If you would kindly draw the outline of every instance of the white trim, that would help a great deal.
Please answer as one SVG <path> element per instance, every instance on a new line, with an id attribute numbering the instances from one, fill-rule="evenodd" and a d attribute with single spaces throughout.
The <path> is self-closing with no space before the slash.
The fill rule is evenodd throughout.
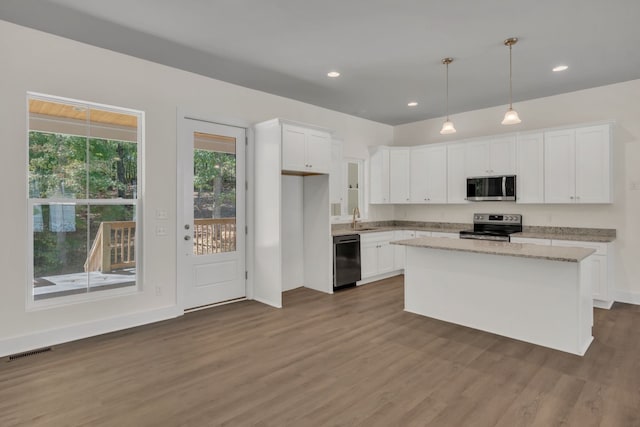
<path id="1" fill-rule="evenodd" d="M 253 131 L 251 125 L 244 120 L 227 117 L 222 115 L 199 112 L 195 112 L 179 106 L 176 110 L 176 183 L 177 192 L 176 196 L 176 281 L 176 306 L 180 311 L 185 312 L 184 283 L 183 277 L 185 277 L 184 264 L 180 260 L 180 254 L 183 248 L 183 243 L 180 237 L 185 222 L 184 215 L 184 210 L 181 204 L 184 200 L 184 180 L 185 172 L 184 168 L 185 152 L 181 145 L 186 126 L 186 121 L 189 120 L 244 129 L 248 144 L 245 148 L 245 179 L 249 184 L 249 190 L 245 191 L 245 225 L 249 228 L 249 232 L 245 237 L 245 269 L 248 273 L 248 278 L 245 282 L 245 299 L 253 299 L 253 249 L 253 237 L 252 232 L 253 218 L 251 193 L 253 184 L 253 164 L 250 158 L 253 147 Z"/>
<path id="2" fill-rule="evenodd" d="M 0 340 L 0 357 L 64 343 L 147 324 L 182 316 L 183 312 L 172 306 L 145 312 L 136 313 L 124 316 L 120 316 L 63 327 L 20 336 L 12 337 Z"/>
<path id="3" fill-rule="evenodd" d="M 258 297 L 254 297 L 254 300 L 261 303 L 271 307 L 274 308 L 280 309 L 282 308 L 282 304 L 280 303 L 276 303 L 276 302 L 265 299 Z"/>
<path id="4" fill-rule="evenodd" d="M 369 277 L 357 282 L 357 286 L 359 286 L 367 284 L 392 277 L 404 274 L 404 270 L 400 269 L 401 270 L 396 270 L 391 272 L 378 275 Z"/>
<path id="5" fill-rule="evenodd" d="M 629 304 L 640 305 L 640 292 L 636 291 L 614 290 L 613 293 L 614 299 L 616 302 L 620 302 Z"/>
<path id="6" fill-rule="evenodd" d="M 32 300 L 26 305 L 26 312 L 32 312 L 84 303 L 99 301 L 120 297 L 134 295 L 142 293 L 139 277 L 136 277 L 136 285 L 130 285 L 112 289 L 98 290 L 90 292 L 48 298 L 44 299 L 34 300 L 32 294 L 29 294 Z M 32 291 L 31 287 L 28 291 Z"/>
<path id="7" fill-rule="evenodd" d="M 305 128 L 328 133 L 332 136 L 335 134 L 335 130 L 327 128 L 313 124 L 286 119 L 280 118 L 276 118 L 274 119 L 268 120 L 259 124 L 276 123 L 281 125 L 285 124 L 295 126 L 297 126 Z"/>
<path id="8" fill-rule="evenodd" d="M 254 298 L 254 239 L 254 222 L 255 210 L 254 195 L 255 179 L 254 175 L 255 153 L 255 139 L 253 127 L 248 127 L 246 130 L 247 144 L 245 152 L 245 176 L 248 187 L 245 193 L 245 200 L 246 204 L 245 215 L 246 215 L 245 224 L 248 228 L 248 232 L 245 236 L 245 268 L 247 272 L 246 289 L 246 298 L 250 300 Z"/>
<path id="9" fill-rule="evenodd" d="M 57 102 L 89 109 L 96 109 L 135 116 L 137 120 L 136 136 L 137 154 L 136 198 L 125 199 L 53 198 L 30 198 L 29 173 L 26 182 L 27 206 L 27 253 L 26 266 L 28 283 L 25 284 L 25 311 L 31 311 L 44 309 L 140 293 L 143 289 L 144 277 L 143 273 L 144 257 L 144 221 L 143 203 L 145 188 L 145 170 L 144 166 L 145 146 L 145 111 L 115 106 L 45 94 L 27 91 L 26 103 L 27 128 L 25 134 L 26 139 L 25 146 L 28 170 L 30 160 L 29 153 L 30 114 L 29 107 L 29 100 L 34 99 L 52 102 Z M 34 270 L 33 261 L 34 257 L 33 238 L 33 206 L 46 204 L 67 204 L 95 206 L 118 205 L 134 205 L 136 226 L 135 241 L 136 277 L 135 286 L 118 289 L 113 289 L 97 292 L 64 296 L 43 300 L 34 300 L 33 291 Z M 91 243 L 87 241 L 87 252 Z M 90 139 L 90 134 L 85 137 Z M 87 190 L 84 197 L 88 196 Z"/>
<path id="10" fill-rule="evenodd" d="M 611 309 L 612 306 L 614 302 L 613 300 L 604 301 L 604 300 L 593 299 L 593 304 L 594 308 L 607 309 L 607 310 Z"/>

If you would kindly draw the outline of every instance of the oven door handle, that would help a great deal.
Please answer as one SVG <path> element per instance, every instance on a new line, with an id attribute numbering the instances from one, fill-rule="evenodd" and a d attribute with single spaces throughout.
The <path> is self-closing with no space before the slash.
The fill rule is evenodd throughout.
<path id="1" fill-rule="evenodd" d="M 503 176 L 502 179 L 502 196 L 505 197 L 506 197 L 506 181 L 507 177 L 505 176 Z"/>

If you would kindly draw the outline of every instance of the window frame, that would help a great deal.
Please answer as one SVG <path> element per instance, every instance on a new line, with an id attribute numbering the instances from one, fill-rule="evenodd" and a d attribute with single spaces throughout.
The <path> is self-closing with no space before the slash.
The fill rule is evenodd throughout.
<path id="1" fill-rule="evenodd" d="M 46 94 L 30 91 L 26 92 L 26 128 L 25 137 L 26 165 L 25 188 L 27 204 L 27 282 L 25 286 L 25 311 L 35 311 L 101 300 L 111 299 L 117 297 L 142 293 L 144 280 L 143 255 L 143 216 L 145 185 L 144 179 L 145 131 L 145 115 L 144 111 Z M 29 103 L 31 99 L 54 102 L 90 109 L 94 108 L 104 111 L 137 116 L 137 158 L 136 197 L 128 199 L 121 198 L 101 199 L 79 198 L 70 199 L 66 198 L 31 198 L 29 181 L 30 147 L 30 113 Z M 34 275 L 34 231 L 33 210 L 35 205 L 43 205 L 59 203 L 68 203 L 72 201 L 77 205 L 100 206 L 133 206 L 135 210 L 135 217 L 136 227 L 135 238 L 136 284 L 132 286 L 46 298 L 38 300 L 34 299 L 33 289 Z M 84 197 L 89 197 L 85 192 Z"/>
<path id="2" fill-rule="evenodd" d="M 358 204 L 360 215 L 358 221 L 367 220 L 368 212 L 365 195 L 366 197 L 365 173 L 367 164 L 365 159 L 350 157 L 344 157 L 341 161 L 341 190 L 340 190 L 342 199 L 341 206 L 341 214 L 337 215 L 331 216 L 332 223 L 337 224 L 351 222 L 353 217 L 353 213 L 348 212 L 348 173 L 349 163 L 356 163 L 358 166 Z"/>

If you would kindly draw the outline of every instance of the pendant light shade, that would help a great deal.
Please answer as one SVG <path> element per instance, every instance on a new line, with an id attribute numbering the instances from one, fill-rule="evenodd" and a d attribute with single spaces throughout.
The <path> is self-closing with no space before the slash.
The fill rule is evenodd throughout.
<path id="1" fill-rule="evenodd" d="M 456 133 L 456 130 L 453 124 L 450 120 L 448 120 L 443 123 L 443 124 L 440 134 L 449 134 Z"/>
<path id="2" fill-rule="evenodd" d="M 509 108 L 509 109 L 505 114 L 504 118 L 501 124 L 505 125 L 516 124 L 521 123 L 521 120 L 518 115 L 517 111 L 516 111 L 511 108 Z"/>
<path id="3" fill-rule="evenodd" d="M 457 132 L 453 124 L 449 118 L 449 102 L 448 98 L 449 98 L 448 90 L 449 86 L 448 79 L 448 70 L 449 64 L 453 62 L 453 58 L 445 58 L 441 61 L 446 67 L 446 120 L 443 124 L 440 134 L 452 134 Z"/>
<path id="4" fill-rule="evenodd" d="M 512 37 L 514 38 L 509 38 L 504 41 L 504 45 L 509 47 L 509 108 L 505 114 L 504 118 L 502 122 L 503 125 L 508 125 L 521 123 L 521 120 L 518 115 L 517 111 L 514 110 L 512 106 L 512 46 L 518 42 L 518 38 Z"/>

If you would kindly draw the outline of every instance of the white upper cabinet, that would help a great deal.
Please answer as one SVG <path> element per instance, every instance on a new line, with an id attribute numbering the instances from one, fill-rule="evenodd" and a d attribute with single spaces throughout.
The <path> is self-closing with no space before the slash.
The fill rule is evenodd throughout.
<path id="1" fill-rule="evenodd" d="M 330 173 L 331 165 L 331 135 L 327 132 L 284 123 L 282 129 L 282 169 L 286 171 L 309 173 Z"/>
<path id="2" fill-rule="evenodd" d="M 517 203 L 544 203 L 544 138 L 542 132 L 518 135 L 517 140 L 517 151 L 516 189 Z"/>
<path id="3" fill-rule="evenodd" d="M 336 207 L 335 213 L 332 206 L 332 215 L 337 216 L 342 214 L 342 208 L 344 182 L 343 171 L 343 142 L 334 138 L 331 145 L 331 159 L 330 182 L 330 204 L 341 205 Z"/>
<path id="4" fill-rule="evenodd" d="M 601 125 L 582 128 L 577 129 L 575 138 L 576 144 L 575 152 L 576 156 L 576 202 L 581 203 L 611 203 L 611 162 L 610 125 Z"/>
<path id="5" fill-rule="evenodd" d="M 490 170 L 492 175 L 514 175 L 516 172 L 516 137 L 512 135 L 509 136 L 492 138 L 489 147 L 490 152 L 489 157 L 489 162 Z"/>
<path id="6" fill-rule="evenodd" d="M 411 151 L 407 148 L 397 149 L 393 148 L 389 150 L 389 195 L 391 203 L 408 203 L 410 200 L 410 155 Z"/>
<path id="7" fill-rule="evenodd" d="M 546 203 L 573 203 L 575 198 L 575 131 L 571 129 L 565 130 L 545 132 L 544 136 L 545 200 Z"/>
<path id="8" fill-rule="evenodd" d="M 508 136 L 504 137 L 498 137 L 475 142 L 470 142 L 466 144 L 466 173 L 468 177 L 479 176 L 502 175 L 510 175 L 515 174 L 516 166 L 516 143 L 515 136 Z"/>
<path id="9" fill-rule="evenodd" d="M 389 148 L 385 147 L 380 147 L 370 158 L 369 182 L 370 190 L 370 204 L 378 204 L 389 203 Z"/>
<path id="10" fill-rule="evenodd" d="M 600 125 L 589 127 L 545 132 L 544 151 L 545 203 L 611 203 L 611 166 L 610 125 Z"/>
<path id="11" fill-rule="evenodd" d="M 412 203 L 447 203 L 447 148 L 443 145 L 430 147 L 428 146 L 411 149 L 410 164 L 410 199 Z"/>
<path id="12" fill-rule="evenodd" d="M 486 176 L 491 174 L 489 162 L 489 141 L 477 141 L 475 142 L 469 142 L 465 144 L 465 178 L 469 177 Z"/>
<path id="13" fill-rule="evenodd" d="M 464 143 L 461 143 L 447 145 L 447 199 L 448 203 L 467 203 L 466 198 L 466 179 L 467 177 L 465 165 L 466 152 Z"/>

